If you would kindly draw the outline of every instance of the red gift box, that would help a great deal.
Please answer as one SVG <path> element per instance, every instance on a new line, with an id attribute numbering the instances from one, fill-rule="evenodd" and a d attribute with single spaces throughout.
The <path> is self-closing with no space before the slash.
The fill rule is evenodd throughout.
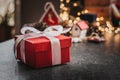
<path id="1" fill-rule="evenodd" d="M 25 55 L 26 63 L 24 63 L 34 68 L 39 68 L 43 67 L 52 66 L 52 57 L 51 44 L 50 40 L 44 37 L 40 37 L 36 38 L 33 38 L 25 40 Z M 61 63 L 59 64 L 63 64 L 69 62 L 70 62 L 70 52 L 71 42 L 71 38 L 66 36 L 61 35 L 56 37 L 56 38 L 60 40 L 61 52 Z M 17 47 L 17 59 L 21 60 L 22 62 L 20 47 L 20 42 Z"/>

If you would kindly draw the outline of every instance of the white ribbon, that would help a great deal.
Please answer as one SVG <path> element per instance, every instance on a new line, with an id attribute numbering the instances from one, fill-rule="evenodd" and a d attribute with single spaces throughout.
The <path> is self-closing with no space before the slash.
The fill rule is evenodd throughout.
<path id="1" fill-rule="evenodd" d="M 43 36 L 49 39 L 51 43 L 52 58 L 52 65 L 60 64 L 61 62 L 61 48 L 60 44 L 59 39 L 58 39 L 53 36 L 57 36 L 61 34 L 62 33 L 64 33 L 70 30 L 71 29 L 68 29 L 64 31 L 63 32 L 63 27 L 60 25 L 56 25 L 58 26 L 51 26 L 45 29 L 43 32 L 39 31 L 36 29 L 32 27 L 28 27 L 28 26 L 22 28 L 21 31 L 22 34 L 24 34 L 20 36 L 16 39 L 15 46 L 16 50 L 15 48 L 15 55 L 17 56 L 16 52 L 18 44 L 20 43 L 20 48 L 21 58 L 24 63 L 26 63 L 25 54 L 25 40 L 28 39 L 32 38 L 41 37 Z M 28 30 L 34 32 L 32 33 L 25 34 L 25 32 Z"/>

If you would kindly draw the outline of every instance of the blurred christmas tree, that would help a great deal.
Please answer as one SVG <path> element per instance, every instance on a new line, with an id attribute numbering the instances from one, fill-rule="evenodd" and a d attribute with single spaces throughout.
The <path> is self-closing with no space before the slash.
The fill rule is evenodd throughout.
<path id="1" fill-rule="evenodd" d="M 73 19 L 73 16 L 75 18 L 80 16 L 80 14 L 83 14 L 87 12 L 88 11 L 84 11 L 84 0 L 60 0 L 60 15 L 64 21 L 69 20 L 71 19 L 71 15 Z"/>
<path id="2" fill-rule="evenodd" d="M 86 8 L 85 10 L 84 0 L 60 0 L 60 17 L 63 19 L 63 23 L 62 24 L 66 27 L 71 27 L 75 24 L 82 19 L 83 20 L 87 21 L 89 26 L 90 27 L 88 31 L 91 31 L 89 32 L 88 33 L 89 36 L 92 32 L 98 32 L 98 33 L 100 36 L 103 35 L 104 32 L 108 32 L 109 33 L 113 32 L 118 33 L 120 32 L 120 27 L 119 27 L 116 29 L 114 28 L 110 20 L 107 21 L 103 18 L 105 17 L 100 16 L 102 17 L 97 17 L 97 13 L 96 15 L 89 13 L 89 12 Z"/>

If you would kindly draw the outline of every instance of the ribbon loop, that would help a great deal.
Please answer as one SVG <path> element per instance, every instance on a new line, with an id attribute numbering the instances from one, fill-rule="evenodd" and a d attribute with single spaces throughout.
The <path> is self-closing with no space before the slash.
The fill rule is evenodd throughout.
<path id="1" fill-rule="evenodd" d="M 63 27 L 60 25 L 56 25 L 58 26 L 51 26 L 45 29 L 44 32 L 50 36 L 57 36 L 61 34 L 63 30 Z"/>
<path id="2" fill-rule="evenodd" d="M 22 34 L 26 34 L 24 33 L 29 30 L 30 31 L 31 31 L 35 33 L 40 33 L 40 31 L 32 27 L 26 26 L 22 28 L 21 31 Z"/>

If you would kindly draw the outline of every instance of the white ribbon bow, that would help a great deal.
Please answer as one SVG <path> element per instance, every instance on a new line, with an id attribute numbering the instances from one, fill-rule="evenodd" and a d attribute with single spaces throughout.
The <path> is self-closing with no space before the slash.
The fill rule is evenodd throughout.
<path id="1" fill-rule="evenodd" d="M 43 36 L 49 39 L 51 43 L 52 58 L 52 65 L 60 64 L 61 62 L 61 49 L 59 39 L 58 39 L 53 36 L 57 36 L 61 34 L 61 33 L 65 33 L 71 30 L 70 29 L 70 28 L 66 30 L 63 31 L 63 27 L 60 25 L 56 25 L 58 26 L 51 26 L 45 29 L 43 32 L 36 29 L 32 27 L 28 27 L 28 26 L 22 28 L 21 31 L 22 34 L 24 34 L 20 36 L 16 39 L 15 48 L 16 48 L 15 51 L 15 55 L 17 56 L 16 52 L 18 44 L 20 43 L 20 48 L 21 58 L 24 63 L 26 63 L 25 54 L 25 40 L 28 39 L 32 38 L 41 37 Z M 25 32 L 28 30 L 34 32 L 32 33 L 25 34 Z"/>

